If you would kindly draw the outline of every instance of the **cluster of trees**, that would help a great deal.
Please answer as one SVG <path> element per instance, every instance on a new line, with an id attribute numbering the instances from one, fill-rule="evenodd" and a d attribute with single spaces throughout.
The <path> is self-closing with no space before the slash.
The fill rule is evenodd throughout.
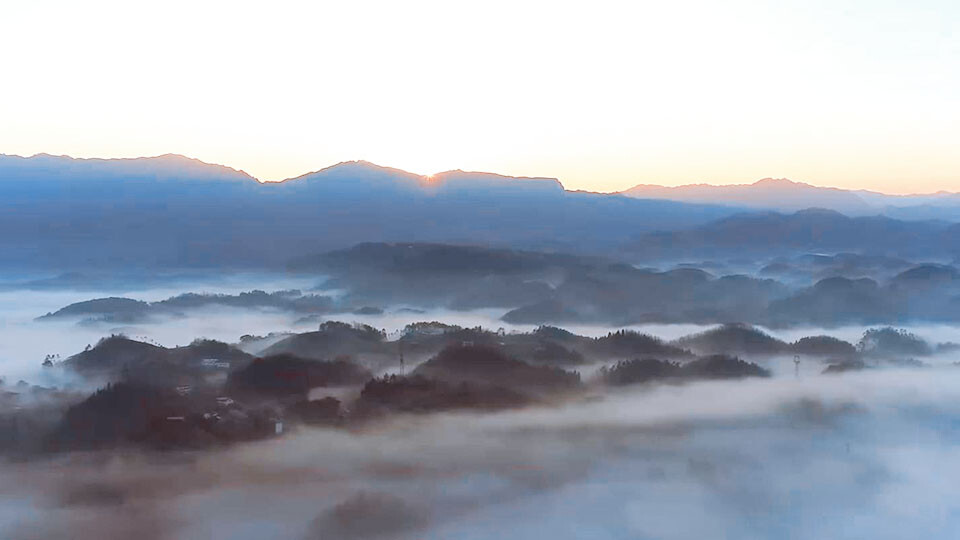
<path id="1" fill-rule="evenodd" d="M 501 386 L 463 381 L 457 383 L 440 380 L 419 375 L 401 376 L 393 374 L 370 380 L 363 388 L 357 406 L 358 413 L 362 415 L 379 414 L 387 411 L 402 412 L 429 412 L 460 409 L 488 410 L 523 406 L 531 402 L 530 398 L 519 392 Z"/>
<path id="2" fill-rule="evenodd" d="M 903 329 L 898 329 L 890 327 L 884 327 L 867 330 L 857 345 L 857 351 L 865 355 L 879 357 L 904 357 L 929 356 L 934 353 L 934 348 L 923 339 Z"/>
<path id="3" fill-rule="evenodd" d="M 55 406 L 0 416 L 0 448 L 75 449 L 127 444 L 144 444 L 162 448 L 193 447 L 271 436 L 280 422 L 336 426 L 391 412 L 424 412 L 467 409 L 488 410 L 554 402 L 581 391 L 586 384 L 572 367 L 587 362 L 620 361 L 599 370 L 597 381 L 613 386 L 646 383 L 770 376 L 768 371 L 755 363 L 743 360 L 796 353 L 829 359 L 828 373 L 862 369 L 879 361 L 918 366 L 914 357 L 928 356 L 957 345 L 941 344 L 935 347 L 907 331 L 884 327 L 868 330 L 856 345 L 827 336 L 809 336 L 789 344 L 748 325 L 725 325 L 671 342 L 630 330 L 619 330 L 597 338 L 582 337 L 556 327 L 542 326 L 530 333 L 508 333 L 429 322 L 411 325 L 398 341 L 388 341 L 384 332 L 367 325 L 325 321 L 315 332 L 289 335 L 256 357 L 220 341 L 199 339 L 184 347 L 167 348 L 114 334 L 55 366 L 107 384 L 92 395 L 52 400 Z M 370 364 L 397 367 L 400 352 L 409 355 L 411 374 L 374 377 Z M 344 406 L 335 387 L 349 387 L 359 395 Z M 0 395 L 13 400 L 28 390 L 24 384 Z M 311 398 L 318 387 L 331 389 L 322 399 Z"/>
<path id="4" fill-rule="evenodd" d="M 604 366 L 599 373 L 601 380 L 608 384 L 617 386 L 651 382 L 708 379 L 729 379 L 749 377 L 769 377 L 769 371 L 753 363 L 747 362 L 736 357 L 725 355 L 710 355 L 683 364 L 650 358 L 628 360 L 619 362 L 611 367 Z"/>
<path id="5" fill-rule="evenodd" d="M 218 394 L 207 389 L 196 389 L 187 394 L 168 388 L 143 383 L 123 381 L 109 384 L 67 410 L 56 427 L 44 440 L 44 448 L 50 451 L 100 448 L 130 445 L 145 445 L 156 448 L 196 448 L 262 438 L 274 434 L 279 415 L 271 406 L 243 406 L 236 403 L 217 401 Z"/>
<path id="6" fill-rule="evenodd" d="M 186 293 L 156 302 L 146 302 L 129 298 L 118 297 L 100 298 L 74 303 L 39 317 L 37 320 L 77 319 L 86 324 L 97 323 L 129 324 L 145 322 L 157 317 L 182 316 L 190 311 L 213 306 L 258 309 L 266 308 L 289 311 L 295 313 L 325 314 L 340 308 L 332 297 L 314 294 L 304 294 L 299 290 L 292 289 L 269 293 L 259 290 L 244 292 L 235 295 Z"/>
<path id="7" fill-rule="evenodd" d="M 254 395 L 281 397 L 299 396 L 305 397 L 311 388 L 361 384 L 373 377 L 370 371 L 348 360 L 321 361 L 301 358 L 290 354 L 280 354 L 255 359 L 243 368 L 230 373 L 226 386 L 228 392 L 239 396 Z"/>

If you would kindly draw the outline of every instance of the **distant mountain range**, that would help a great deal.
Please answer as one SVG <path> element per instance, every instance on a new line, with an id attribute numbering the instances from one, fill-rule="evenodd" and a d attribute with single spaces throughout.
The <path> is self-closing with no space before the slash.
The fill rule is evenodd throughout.
<path id="1" fill-rule="evenodd" d="M 556 179 L 512 177 L 452 170 L 429 178 L 361 161 L 346 162 L 282 182 L 260 182 L 241 171 L 176 155 L 129 159 L 77 159 L 43 154 L 27 158 L 0 154 L 0 266 L 41 266 L 65 269 L 98 266 L 234 267 L 279 266 L 293 258 L 370 241 L 446 242 L 599 253 L 612 251 L 641 232 L 690 227 L 743 211 L 729 206 L 632 199 L 624 196 L 566 191 Z"/>
<path id="2" fill-rule="evenodd" d="M 879 207 L 882 195 L 813 187 L 781 180 L 766 180 L 750 186 L 685 188 L 634 188 L 629 195 L 567 191 L 555 178 L 519 178 L 479 172 L 450 171 L 427 177 L 362 161 L 346 162 L 281 182 L 260 182 L 245 172 L 177 155 L 127 159 L 80 159 L 42 154 L 27 158 L 0 154 L 0 267 L 79 269 L 94 267 L 281 267 L 292 259 L 366 242 L 437 242 L 604 255 L 625 252 L 638 259 L 737 254 L 777 254 L 792 250 L 873 252 L 895 256 L 949 259 L 960 255 L 959 228 L 945 221 L 903 221 L 887 217 L 847 217 L 834 211 L 803 211 L 787 215 L 755 210 L 817 207 L 840 208 L 855 216 Z M 943 194 L 931 209 L 946 215 L 955 196 Z M 666 193 L 680 194 L 696 201 L 664 200 Z M 899 211 L 923 213 L 918 207 L 902 206 Z"/>
<path id="3" fill-rule="evenodd" d="M 728 185 L 693 184 L 673 187 L 640 184 L 621 193 L 636 198 L 666 200 L 691 203 L 728 204 L 743 208 L 772 210 L 792 212 L 809 208 L 823 208 L 854 216 L 876 215 L 880 214 L 903 219 L 944 219 L 954 221 L 960 220 L 960 194 L 944 192 L 922 195 L 892 195 L 862 190 L 853 191 L 826 187 L 820 187 L 784 179 L 765 178 L 752 184 Z"/>

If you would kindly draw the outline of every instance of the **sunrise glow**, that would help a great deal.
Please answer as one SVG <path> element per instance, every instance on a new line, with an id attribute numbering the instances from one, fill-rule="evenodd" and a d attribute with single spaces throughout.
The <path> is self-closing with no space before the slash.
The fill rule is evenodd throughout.
<path id="1" fill-rule="evenodd" d="M 0 152 L 23 155 L 45 152 L 83 157 L 133 157 L 174 152 L 242 169 L 265 181 L 292 177 L 346 160 L 362 159 L 423 174 L 456 169 L 559 178 L 569 189 L 620 190 L 637 184 L 748 183 L 764 177 L 786 177 L 811 184 L 904 193 L 957 189 L 960 184 L 960 130 L 960 38 L 957 2 L 760 2 L 580 2 L 498 1 L 453 5 L 440 1 L 319 3 L 158 2 L 148 18 L 124 1 L 102 0 L 82 3 L 42 0 L 5 6 L 0 29 L 6 79 L 0 90 Z"/>

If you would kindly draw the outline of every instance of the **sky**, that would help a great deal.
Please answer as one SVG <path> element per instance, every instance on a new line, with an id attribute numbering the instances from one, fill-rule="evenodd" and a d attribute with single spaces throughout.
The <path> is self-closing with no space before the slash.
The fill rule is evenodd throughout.
<path id="1" fill-rule="evenodd" d="M 901 193 L 960 190 L 960 4 L 955 1 L 748 1 L 482 1 L 218 2 L 180 1 L 150 2 L 33 0 L 4 2 L 0 26 L 0 153 L 26 155 L 43 152 L 81 157 L 130 157 L 177 153 L 242 169 L 264 181 L 292 177 L 345 160 L 362 159 L 423 174 L 458 169 L 559 178 L 567 188 L 614 192 L 637 184 L 748 183 L 764 177 L 784 177 L 813 184 Z"/>

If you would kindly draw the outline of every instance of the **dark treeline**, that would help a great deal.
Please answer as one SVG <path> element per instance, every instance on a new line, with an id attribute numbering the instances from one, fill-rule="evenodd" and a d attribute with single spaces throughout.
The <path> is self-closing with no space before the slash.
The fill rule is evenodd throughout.
<path id="1" fill-rule="evenodd" d="M 77 319 L 85 323 L 119 323 L 126 324 L 147 322 L 154 318 L 169 316 L 182 316 L 193 310 L 208 307 L 222 307 L 283 310 L 298 313 L 318 314 L 332 312 L 336 306 L 332 297 L 315 294 L 305 294 L 299 290 L 292 289 L 269 293 L 259 290 L 244 292 L 235 295 L 186 293 L 156 302 L 147 302 L 121 297 L 100 298 L 74 303 L 42 316 L 37 320 Z"/>
<path id="2" fill-rule="evenodd" d="M 5 406 L 0 422 L 4 428 L 0 446 L 6 453 L 25 454 L 134 445 L 152 448 L 200 448 L 274 436 L 301 425 L 356 427 L 398 413 L 425 413 L 454 410 L 486 410 L 549 405 L 609 386 L 769 376 L 770 372 L 759 364 L 773 357 L 797 355 L 823 364 L 826 373 L 865 369 L 884 364 L 904 367 L 923 366 L 923 358 L 957 348 L 955 344 L 931 344 L 907 332 L 889 327 L 869 329 L 856 345 L 827 336 L 808 336 L 788 344 L 746 324 L 727 325 L 669 342 L 630 330 L 619 330 L 595 339 L 545 325 L 527 333 L 511 333 L 432 322 L 408 324 L 399 340 L 388 340 L 384 331 L 369 326 L 330 321 L 311 332 L 288 335 L 253 355 L 233 345 L 201 338 L 184 347 L 167 348 L 114 335 L 46 369 L 78 376 L 96 391 L 64 390 L 0 383 Z M 599 364 L 597 375 L 583 379 L 579 368 Z M 255 346 L 260 338 L 245 335 L 243 347 Z"/>
<path id="3" fill-rule="evenodd" d="M 437 308 L 460 310 L 495 308 L 506 310 L 501 320 L 513 324 L 595 324 L 615 327 L 654 323 L 719 324 L 738 320 L 768 327 L 866 325 L 901 325 L 913 322 L 960 323 L 960 270 L 949 264 L 917 263 L 890 257 L 849 254 L 800 256 L 755 263 L 752 275 L 741 273 L 724 274 L 724 264 L 692 263 L 665 270 L 641 268 L 606 258 L 439 244 L 378 244 L 361 244 L 352 248 L 298 259 L 289 268 L 303 277 L 315 276 L 319 287 L 346 291 L 337 297 L 296 290 L 268 292 L 256 290 L 235 295 L 185 294 L 150 303 L 130 298 L 100 298 L 72 304 L 40 318 L 44 320 L 71 319 L 87 323 L 126 324 L 148 322 L 155 317 L 187 315 L 193 310 L 214 306 L 285 311 L 296 316 L 301 323 L 313 323 L 338 313 L 377 315 L 402 307 L 420 309 Z"/>
<path id="4" fill-rule="evenodd" d="M 770 259 L 755 265 L 754 276 L 736 272 L 723 275 L 724 264 L 696 263 L 667 270 L 640 268 L 611 259 L 432 244 L 367 244 L 299 260 L 291 266 L 294 270 L 331 276 L 327 285 L 348 290 L 345 301 L 353 305 L 407 305 L 456 309 L 507 308 L 503 321 L 518 324 L 596 324 L 624 326 L 648 323 L 681 323 L 714 324 L 740 320 L 770 327 L 904 324 L 911 321 L 952 322 L 960 321 L 960 271 L 948 264 L 915 263 L 898 258 L 847 253 Z"/>

